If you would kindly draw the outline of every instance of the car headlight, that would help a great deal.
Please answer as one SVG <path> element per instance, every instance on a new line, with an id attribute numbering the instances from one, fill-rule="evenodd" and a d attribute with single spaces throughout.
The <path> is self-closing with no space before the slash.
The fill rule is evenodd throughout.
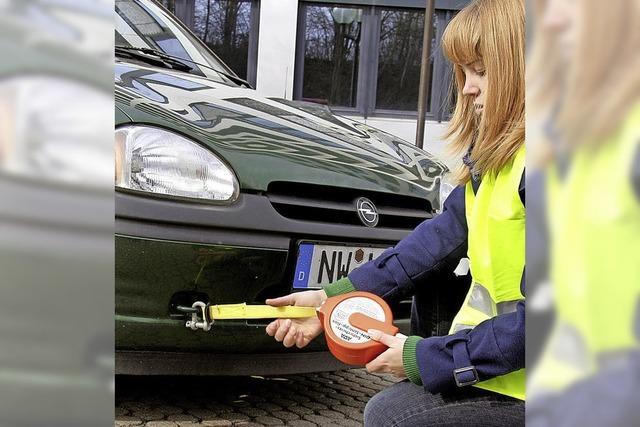
<path id="1" fill-rule="evenodd" d="M 68 185 L 75 187 L 109 189 L 111 185 L 112 144 L 110 134 L 113 124 L 104 118 L 113 116 L 113 93 L 86 84 L 59 77 L 43 76 L 16 77 L 0 80 L 0 173 L 34 181 Z"/>
<path id="2" fill-rule="evenodd" d="M 440 207 L 439 211 L 442 212 L 444 204 L 446 200 L 451 193 L 457 186 L 449 181 L 450 177 L 450 173 L 446 173 L 441 176 L 440 182 L 439 195 Z"/>
<path id="3" fill-rule="evenodd" d="M 210 151 L 185 137 L 163 129 L 145 126 L 127 126 L 115 130 L 115 185 L 120 188 L 160 195 L 223 202 L 233 202 L 237 197 L 240 188 L 232 170 Z"/>

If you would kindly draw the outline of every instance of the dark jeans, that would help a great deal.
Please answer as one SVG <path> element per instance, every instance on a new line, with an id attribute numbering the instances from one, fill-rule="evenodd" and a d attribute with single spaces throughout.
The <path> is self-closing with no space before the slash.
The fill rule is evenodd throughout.
<path id="1" fill-rule="evenodd" d="M 387 427 L 400 426 L 405 427 L 414 426 L 418 427 L 435 426 L 510 426 L 524 426 L 525 412 L 525 403 L 519 400 L 473 387 L 462 388 L 451 393 L 443 394 L 433 394 L 426 392 L 422 386 L 418 386 L 407 381 L 403 381 L 384 390 L 372 397 L 365 407 L 364 416 L 365 427 Z"/>

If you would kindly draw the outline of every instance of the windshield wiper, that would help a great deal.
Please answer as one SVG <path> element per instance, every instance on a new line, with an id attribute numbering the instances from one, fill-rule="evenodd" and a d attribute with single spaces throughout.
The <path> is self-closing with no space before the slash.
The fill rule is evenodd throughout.
<path id="1" fill-rule="evenodd" d="M 189 70 L 183 70 L 188 71 L 195 69 L 191 67 L 184 63 L 186 62 L 202 67 L 209 69 L 230 80 L 237 85 L 243 85 L 248 88 L 252 88 L 248 82 L 239 77 L 217 69 L 209 65 L 207 65 L 188 59 L 182 58 L 149 48 L 117 45 L 116 47 L 116 54 L 120 51 L 125 53 L 138 52 L 146 53 L 157 56 L 165 60 L 179 63 L 186 67 L 189 67 Z"/>
<path id="2" fill-rule="evenodd" d="M 252 88 L 250 84 L 245 80 L 237 76 L 221 71 L 211 67 L 205 66 L 206 67 L 211 69 L 221 75 L 231 80 L 235 83 L 239 85 L 243 85 L 247 87 L 248 88 Z M 197 64 L 200 65 L 202 64 Z"/>
<path id="3" fill-rule="evenodd" d="M 159 65 L 182 71 L 190 72 L 194 68 L 187 64 L 181 59 L 166 54 L 160 51 L 149 48 L 117 45 L 116 44 L 115 49 L 116 54 L 125 55 L 138 59 L 151 64 Z"/>

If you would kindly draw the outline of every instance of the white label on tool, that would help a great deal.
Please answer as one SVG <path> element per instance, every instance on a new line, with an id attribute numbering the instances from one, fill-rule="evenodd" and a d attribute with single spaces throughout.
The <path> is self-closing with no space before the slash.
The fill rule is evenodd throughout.
<path id="1" fill-rule="evenodd" d="M 330 324 L 333 333 L 339 338 L 349 343 L 364 343 L 370 340 L 370 336 L 361 330 L 350 325 L 348 321 L 349 317 L 354 313 L 358 312 L 375 319 L 384 322 L 385 316 L 383 308 L 375 301 L 371 299 L 363 297 L 354 297 L 345 300 L 338 304 L 331 313 Z"/>

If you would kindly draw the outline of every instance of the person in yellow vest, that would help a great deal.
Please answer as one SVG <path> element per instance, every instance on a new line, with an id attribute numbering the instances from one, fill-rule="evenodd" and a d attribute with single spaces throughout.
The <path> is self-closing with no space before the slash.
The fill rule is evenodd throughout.
<path id="1" fill-rule="evenodd" d="M 272 305 L 319 306 L 327 297 L 356 290 L 372 292 L 391 302 L 418 293 L 421 288 L 438 285 L 432 281 L 443 269 L 452 268 L 465 256 L 469 257 L 472 282 L 464 302 L 454 319 L 448 336 L 414 337 L 390 336 L 374 330 L 368 331 L 371 337 L 390 348 L 366 366 L 368 372 L 386 372 L 407 379 L 379 393 L 365 407 L 364 422 L 366 426 L 457 425 L 512 426 L 524 424 L 524 333 L 525 203 L 524 194 L 524 108 L 524 6 L 522 0 L 475 0 L 457 14 L 446 28 L 442 42 L 445 55 L 453 64 L 457 94 L 456 106 L 449 127 L 448 135 L 454 148 L 464 155 L 464 165 L 459 172 L 459 183 L 446 200 L 441 214 L 420 224 L 411 234 L 377 258 L 353 271 L 346 277 L 318 291 L 305 291 L 265 301 Z M 311 318 L 303 320 L 278 319 L 267 326 L 266 332 L 287 347 L 303 347 L 322 332 L 319 320 Z M 429 306 L 414 300 L 418 316 L 428 316 Z"/>
<path id="2" fill-rule="evenodd" d="M 640 2 L 601 2 L 597 0 L 570 2 L 551 0 L 538 13 L 538 23 L 531 60 L 529 112 L 537 116 L 544 115 L 538 159 L 545 166 L 541 173 L 541 191 L 529 191 L 529 201 L 546 207 L 546 215 L 533 233 L 548 236 L 548 243 L 529 248 L 532 254 L 543 250 L 549 253 L 548 266 L 536 276 L 549 278 L 554 302 L 554 322 L 545 347 L 528 380 L 527 421 L 536 426 L 621 426 L 640 425 L 640 407 L 636 393 L 640 387 L 640 72 Z"/>

